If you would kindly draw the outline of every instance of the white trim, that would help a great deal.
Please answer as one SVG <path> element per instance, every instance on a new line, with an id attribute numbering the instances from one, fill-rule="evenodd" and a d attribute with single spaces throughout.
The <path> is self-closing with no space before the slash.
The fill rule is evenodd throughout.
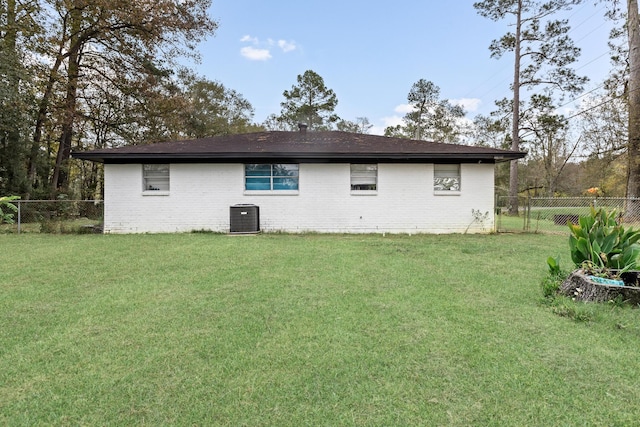
<path id="1" fill-rule="evenodd" d="M 144 191 L 142 192 L 142 196 L 169 196 L 171 192 L 167 191 L 157 190 L 147 190 L 149 191 Z"/>
<path id="2" fill-rule="evenodd" d="M 434 191 L 434 195 L 437 196 L 459 196 L 461 195 L 461 191 L 445 190 L 441 191 Z"/>
<path id="3" fill-rule="evenodd" d="M 378 195 L 378 191 L 376 190 L 351 190 L 349 195 L 356 196 L 376 196 Z"/>

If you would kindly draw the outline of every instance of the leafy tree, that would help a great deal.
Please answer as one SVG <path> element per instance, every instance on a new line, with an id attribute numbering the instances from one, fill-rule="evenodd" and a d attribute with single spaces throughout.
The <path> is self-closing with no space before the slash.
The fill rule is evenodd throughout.
<path id="1" fill-rule="evenodd" d="M 445 99 L 440 99 L 440 88 L 430 81 L 422 79 L 413 84 L 407 97 L 408 103 L 413 109 L 403 117 L 404 125 L 389 127 L 385 130 L 385 136 L 398 136 L 415 139 L 430 140 L 445 142 L 458 142 L 462 133 L 460 119 L 464 117 L 465 113 L 462 107 L 458 105 L 454 105 Z"/>
<path id="2" fill-rule="evenodd" d="M 49 60 L 39 103 L 32 143 L 30 175 L 34 180 L 36 159 L 40 152 L 42 140 L 51 116 L 55 115 L 53 125 L 57 135 L 56 159 L 53 167 L 51 190 L 64 191 L 69 181 L 69 157 L 80 114 L 81 104 L 78 98 L 79 90 L 99 92 L 91 88 L 96 81 L 90 78 L 98 74 L 127 97 L 131 87 L 122 83 L 139 80 L 141 75 L 154 78 L 155 64 L 172 64 L 175 58 L 182 56 L 198 56 L 194 51 L 196 42 L 215 31 L 216 23 L 209 18 L 207 12 L 211 0 L 141 0 L 133 2 L 122 0 L 53 0 L 47 9 L 52 12 L 48 18 L 47 37 L 51 43 L 45 55 Z"/>
<path id="3" fill-rule="evenodd" d="M 626 99 L 619 97 L 612 97 L 605 92 L 585 99 L 581 104 L 580 120 L 578 124 L 585 147 L 590 155 L 601 157 L 606 157 L 612 160 L 626 154 L 628 135 L 628 112 Z"/>
<path id="4" fill-rule="evenodd" d="M 282 93 L 286 100 L 280 104 L 282 108 L 281 113 L 277 120 L 287 125 L 290 130 L 296 130 L 298 123 L 306 123 L 310 130 L 314 129 L 318 130 L 329 129 L 340 119 L 334 112 L 338 102 L 337 97 L 333 90 L 327 88 L 322 77 L 310 69 L 297 76 L 297 85 L 292 86 L 291 90 L 286 90 Z"/>
<path id="5" fill-rule="evenodd" d="M 537 94 L 532 96 L 530 103 L 531 107 L 521 119 L 523 129 L 529 136 L 526 143 L 531 159 L 538 162 L 542 166 L 543 182 L 548 196 L 553 197 L 556 191 L 558 181 L 564 169 L 578 147 L 578 142 L 569 142 L 568 132 L 569 128 L 568 121 L 563 115 L 555 113 L 556 107 L 549 96 Z"/>
<path id="6" fill-rule="evenodd" d="M 615 23 L 615 27 L 610 31 L 609 44 L 611 52 L 611 70 L 603 85 L 603 90 L 582 102 L 579 126 L 588 154 L 587 158 L 583 165 L 588 178 L 585 183 L 585 188 L 598 187 L 606 194 L 620 196 L 637 194 L 634 184 L 638 180 L 634 176 L 634 142 L 638 140 L 630 135 L 634 130 L 633 121 L 630 116 L 631 108 L 633 101 L 632 94 L 637 94 L 638 82 L 635 89 L 631 89 L 638 76 L 631 76 L 630 55 L 634 41 L 638 42 L 637 37 L 631 34 L 629 29 L 637 28 L 637 1 L 628 1 L 626 6 L 620 1 L 607 1 L 606 17 Z M 628 211 L 633 211 L 635 207 L 629 207 Z M 638 71 L 638 64 L 632 68 Z M 634 8 L 636 13 L 630 13 Z M 635 18 L 636 24 L 631 23 Z M 627 155 L 631 149 L 631 156 Z M 629 13 L 630 19 L 626 19 Z"/>
<path id="7" fill-rule="evenodd" d="M 409 137 L 405 132 L 405 128 L 401 125 L 396 125 L 394 126 L 390 126 L 386 127 L 384 132 L 384 136 L 398 138 L 409 138 Z"/>
<path id="8" fill-rule="evenodd" d="M 627 134 L 628 126 L 627 99 L 623 96 L 616 96 L 607 90 L 585 99 L 581 104 L 581 112 L 577 126 L 585 149 L 586 157 L 583 167 L 587 171 L 583 189 L 594 187 L 598 187 L 607 195 L 622 197 L 626 194 L 627 176 L 626 170 L 628 166 L 627 153 L 628 138 Z"/>
<path id="9" fill-rule="evenodd" d="M 502 149 L 510 149 L 510 135 L 509 137 L 510 121 L 508 115 L 503 114 L 499 111 L 495 111 L 486 116 L 479 114 L 474 117 L 471 134 L 471 141 L 476 145 Z M 509 167 L 507 162 L 503 162 L 496 165 L 495 180 L 496 194 L 502 197 L 507 196 L 509 184 Z"/>
<path id="10" fill-rule="evenodd" d="M 28 135 L 29 111 L 34 89 L 32 75 L 33 71 L 24 59 L 28 48 L 32 48 L 40 29 L 35 21 L 40 11 L 37 3 L 8 0 L 0 3 L 0 73 L 0 193 L 24 193 L 27 189 L 26 164 L 29 150 Z"/>
<path id="11" fill-rule="evenodd" d="M 122 0 L 9 0 L 0 3 L 0 124 L 0 191 L 22 194 L 25 198 L 54 196 L 58 192 L 73 192 L 85 198 L 93 198 L 101 193 L 101 170 L 99 164 L 69 161 L 71 148 L 84 149 L 111 147 L 167 140 L 252 131 L 261 128 L 251 123 L 253 108 L 240 94 L 217 83 L 197 76 L 177 64 L 176 58 L 197 58 L 196 43 L 216 30 L 217 24 L 207 15 L 211 0 L 141 0 L 134 2 Z"/>
<path id="12" fill-rule="evenodd" d="M 292 130 L 292 128 L 284 121 L 282 117 L 275 114 L 270 114 L 261 125 L 265 129 L 269 131 L 283 131 Z"/>
<path id="13" fill-rule="evenodd" d="M 185 92 L 188 108 L 184 113 L 185 119 L 185 137 L 198 138 L 220 135 L 225 135 L 241 133 L 256 129 L 251 122 L 254 112 L 253 108 L 250 103 L 234 90 L 225 88 L 223 84 L 194 76 L 187 76 Z"/>
<path id="14" fill-rule="evenodd" d="M 606 15 L 614 24 L 609 37 L 609 46 L 611 54 L 611 70 L 603 85 L 603 89 L 583 99 L 580 106 L 581 113 L 575 117 L 586 155 L 586 159 L 580 165 L 579 190 L 574 194 L 582 194 L 587 188 L 598 187 L 605 195 L 622 197 L 625 195 L 628 180 L 627 171 L 629 164 L 627 156 L 629 120 L 628 116 L 629 50 L 626 15 L 624 5 L 619 1 L 608 1 Z"/>
<path id="15" fill-rule="evenodd" d="M 510 145 L 510 139 L 509 134 L 510 122 L 507 117 L 500 114 L 498 110 L 487 116 L 479 114 L 474 117 L 471 137 L 475 145 L 503 149 L 509 149 Z"/>
<path id="16" fill-rule="evenodd" d="M 508 52 L 514 55 L 514 66 L 512 114 L 511 149 L 520 150 L 520 110 L 522 105 L 521 90 L 525 88 L 541 88 L 549 94 L 556 92 L 574 94 L 580 92 L 587 79 L 577 75 L 570 65 L 577 60 L 580 52 L 568 35 L 569 29 L 568 20 L 551 19 L 555 12 L 569 8 L 581 0 L 484 0 L 473 4 L 479 14 L 494 21 L 509 19 L 514 28 L 499 39 L 492 41 L 489 48 L 492 57 L 499 58 Z M 518 214 L 518 161 L 512 161 L 510 172 L 510 214 Z"/>
<path id="17" fill-rule="evenodd" d="M 76 125 L 77 147 L 82 149 L 99 148 L 190 138 L 196 138 L 254 131 L 262 128 L 251 123 L 253 108 L 250 103 L 234 90 L 228 89 L 221 84 L 196 75 L 191 70 L 181 70 L 174 74 L 173 70 L 156 67 L 146 75 L 123 77 L 108 80 L 93 74 L 92 85 L 81 92 L 82 108 L 78 110 Z M 101 192 L 100 165 L 84 162 L 77 165 L 77 179 L 83 183 L 77 190 L 85 199 Z"/>
<path id="18" fill-rule="evenodd" d="M 355 122 L 344 120 L 340 120 L 337 124 L 337 129 L 340 131 L 367 134 L 373 126 L 369 121 L 367 117 L 357 117 Z"/>

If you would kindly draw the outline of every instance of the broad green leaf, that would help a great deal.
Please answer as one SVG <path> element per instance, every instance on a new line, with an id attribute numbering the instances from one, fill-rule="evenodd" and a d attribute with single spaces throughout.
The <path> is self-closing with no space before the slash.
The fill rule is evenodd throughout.
<path id="1" fill-rule="evenodd" d="M 601 247 L 601 251 L 605 253 L 610 253 L 614 248 L 618 240 L 618 237 L 616 233 L 612 233 L 608 235 L 602 240 Z"/>

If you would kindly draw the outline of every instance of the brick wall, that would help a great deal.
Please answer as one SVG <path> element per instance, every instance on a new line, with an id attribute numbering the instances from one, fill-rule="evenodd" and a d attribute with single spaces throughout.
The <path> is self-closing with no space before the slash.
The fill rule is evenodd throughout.
<path id="1" fill-rule="evenodd" d="M 461 168 L 461 191 L 457 194 L 446 193 L 436 194 L 433 189 L 433 164 L 378 164 L 378 191 L 371 195 L 353 194 L 350 190 L 350 164 L 300 164 L 299 192 L 287 195 L 248 193 L 244 191 L 244 166 L 240 164 L 170 164 L 170 192 L 142 192 L 142 168 L 140 164 L 107 164 L 105 168 L 105 233 L 184 232 L 195 230 L 229 231 L 229 207 L 238 204 L 256 204 L 260 210 L 260 224 L 262 231 L 381 233 L 443 233 L 464 232 L 470 224 L 469 232 L 487 232 L 493 230 L 494 190 L 494 167 L 490 164 L 463 164 Z M 489 219 L 482 224 L 473 221 L 472 209 L 490 213 Z"/>

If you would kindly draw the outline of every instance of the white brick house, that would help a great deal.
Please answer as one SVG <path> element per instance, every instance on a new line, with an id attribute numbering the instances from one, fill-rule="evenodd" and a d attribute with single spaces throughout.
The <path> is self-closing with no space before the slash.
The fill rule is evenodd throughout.
<path id="1" fill-rule="evenodd" d="M 262 132 L 74 153 L 75 158 L 104 163 L 104 233 L 147 233 L 207 230 L 218 232 L 241 231 L 261 231 L 353 233 L 431 233 L 490 232 L 494 225 L 494 163 L 524 157 L 524 153 L 480 147 L 446 144 L 341 132 Z M 483 221 L 474 220 L 473 210 L 488 215 Z M 249 226 L 241 221 L 250 217 Z"/>

